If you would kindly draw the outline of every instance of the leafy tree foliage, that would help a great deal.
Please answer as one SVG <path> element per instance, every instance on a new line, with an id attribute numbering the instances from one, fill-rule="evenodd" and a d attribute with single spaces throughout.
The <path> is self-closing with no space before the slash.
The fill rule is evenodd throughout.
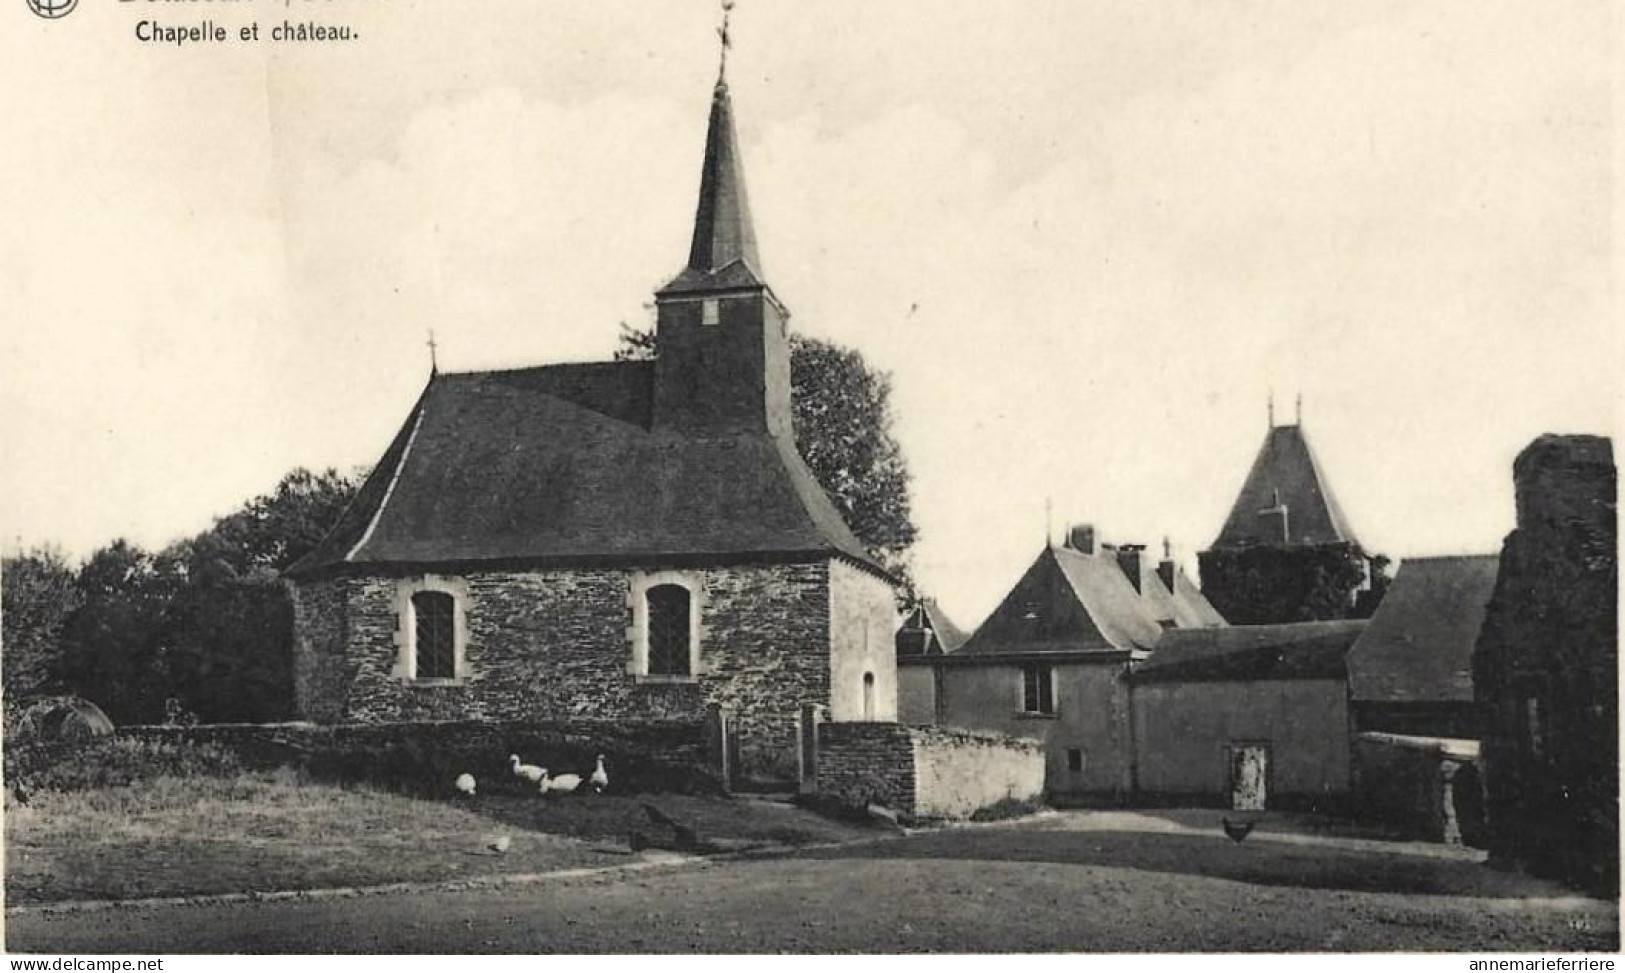
<path id="1" fill-rule="evenodd" d="M 43 547 L 0 560 L 0 626 L 4 632 L 4 650 L 0 657 L 5 693 L 9 700 L 54 689 L 60 680 L 60 638 L 67 618 L 80 604 L 74 572 L 59 549 Z"/>
<path id="2" fill-rule="evenodd" d="M 1374 612 L 1380 593 L 1357 604 L 1356 597 L 1368 577 L 1367 555 L 1355 544 L 1333 544 L 1286 548 L 1260 546 L 1235 550 L 1213 550 L 1199 554 L 1202 592 L 1214 606 L 1232 625 L 1270 624 L 1361 617 L 1360 612 Z"/>
<path id="3" fill-rule="evenodd" d="M 98 703 L 117 724 L 162 721 L 170 699 L 206 721 L 263 721 L 288 718 L 292 714 L 291 673 L 292 611 L 278 574 L 314 547 L 352 498 L 362 476 L 297 469 L 286 475 L 271 492 L 254 498 L 203 532 L 154 554 L 121 539 L 92 554 L 74 574 L 58 554 L 36 554 L 5 563 L 6 678 L 9 693 L 13 683 L 72 692 Z M 18 664 L 11 658 L 17 633 L 26 633 Z"/>
<path id="4" fill-rule="evenodd" d="M 161 713 L 166 684 L 155 638 L 170 598 L 182 583 L 173 560 L 159 559 L 121 538 L 91 555 L 81 567 L 75 583 L 82 603 L 67 619 L 62 636 L 61 674 L 66 688 L 98 704 L 115 723 L 152 721 Z"/>
<path id="5" fill-rule="evenodd" d="M 910 476 L 902 450 L 892 434 L 890 375 L 870 368 L 858 351 L 814 338 L 791 335 L 792 410 L 798 450 L 853 532 L 885 567 L 908 585 L 909 552 L 918 534 L 911 515 Z M 616 360 L 649 359 L 656 354 L 655 331 L 623 324 Z"/>

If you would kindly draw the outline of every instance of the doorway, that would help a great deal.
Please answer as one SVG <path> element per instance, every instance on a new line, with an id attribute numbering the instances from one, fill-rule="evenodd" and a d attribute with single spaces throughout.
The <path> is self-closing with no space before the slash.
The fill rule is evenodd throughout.
<path id="1" fill-rule="evenodd" d="M 1229 796 L 1231 809 L 1239 811 L 1265 811 L 1268 796 L 1269 750 L 1267 744 L 1247 743 L 1236 743 L 1228 747 L 1229 769 Z"/>

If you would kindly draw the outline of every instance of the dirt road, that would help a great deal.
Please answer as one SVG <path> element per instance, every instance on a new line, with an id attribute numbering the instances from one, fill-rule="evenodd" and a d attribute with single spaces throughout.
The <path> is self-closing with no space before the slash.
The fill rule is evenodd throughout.
<path id="1" fill-rule="evenodd" d="M 768 860 L 717 862 L 495 890 L 65 914 L 27 913 L 8 915 L 7 946 L 25 952 L 903 952 L 1301 950 L 1618 950 L 1618 905 L 1579 899 L 1547 884 L 1488 870 L 1472 854 L 1432 847 L 1261 830 L 1239 846 L 1190 811 L 1173 816 L 1076 812 L 1011 827 L 949 832 Z"/>

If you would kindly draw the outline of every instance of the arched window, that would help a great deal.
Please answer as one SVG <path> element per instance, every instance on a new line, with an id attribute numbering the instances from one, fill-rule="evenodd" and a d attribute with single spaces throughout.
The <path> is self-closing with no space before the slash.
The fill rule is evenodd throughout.
<path id="1" fill-rule="evenodd" d="M 873 721 L 875 717 L 875 675 L 871 672 L 866 672 L 863 677 L 863 719 L 867 722 Z"/>
<path id="2" fill-rule="evenodd" d="M 666 675 L 685 676 L 692 675 L 692 652 L 691 597 L 688 589 L 678 584 L 661 584 L 648 589 L 645 594 L 647 609 L 647 672 L 651 675 Z"/>
<path id="3" fill-rule="evenodd" d="M 456 677 L 455 644 L 455 601 L 452 595 L 442 591 L 419 591 L 410 596 L 414 618 L 415 647 L 414 674 L 417 679 L 450 679 Z"/>

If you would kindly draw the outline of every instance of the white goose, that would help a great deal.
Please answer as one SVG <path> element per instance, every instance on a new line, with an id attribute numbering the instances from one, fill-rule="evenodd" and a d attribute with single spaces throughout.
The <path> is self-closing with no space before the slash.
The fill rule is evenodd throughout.
<path id="1" fill-rule="evenodd" d="M 510 763 L 514 774 L 530 782 L 539 782 L 546 774 L 545 769 L 535 765 L 521 763 L 521 758 L 516 754 L 511 754 Z"/>
<path id="2" fill-rule="evenodd" d="M 572 793 L 580 786 L 582 779 L 580 775 L 574 774 L 566 774 L 550 778 L 544 768 L 539 783 L 540 792 L 545 794 L 551 792 Z"/>
<path id="3" fill-rule="evenodd" d="M 598 754 L 596 760 L 596 768 L 588 780 L 595 792 L 600 793 L 608 786 L 609 779 L 604 762 L 604 755 Z"/>
<path id="4" fill-rule="evenodd" d="M 470 774 L 466 773 L 462 773 L 455 779 L 454 784 L 455 789 L 464 796 L 474 796 L 476 792 L 476 782 L 474 777 Z"/>

